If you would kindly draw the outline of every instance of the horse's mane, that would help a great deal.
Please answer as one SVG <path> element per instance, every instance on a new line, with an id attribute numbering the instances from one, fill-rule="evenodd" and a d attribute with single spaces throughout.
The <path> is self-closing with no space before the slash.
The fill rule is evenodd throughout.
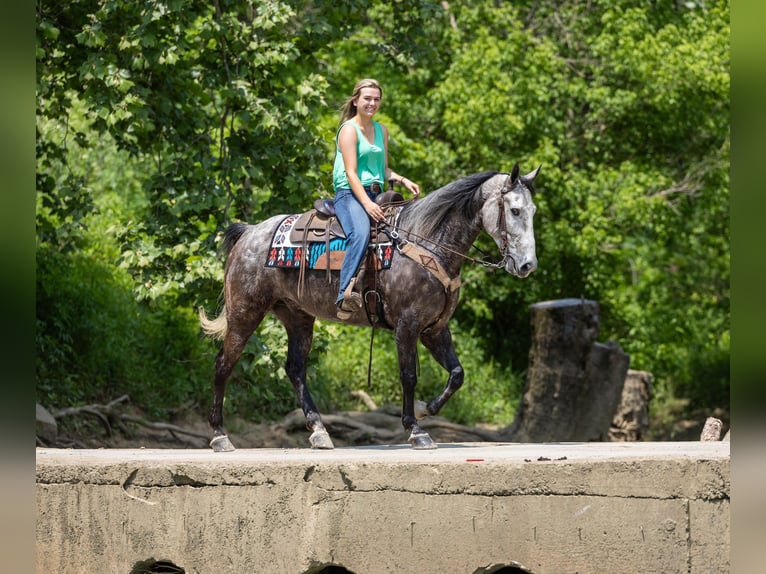
<path id="1" fill-rule="evenodd" d="M 431 235 L 450 211 L 457 210 L 469 221 L 473 219 L 481 206 L 481 201 L 476 196 L 476 192 L 481 185 L 499 172 L 496 171 L 484 171 L 457 180 L 429 194 L 425 197 L 410 204 L 402 213 L 400 220 L 402 227 L 426 237 Z"/>

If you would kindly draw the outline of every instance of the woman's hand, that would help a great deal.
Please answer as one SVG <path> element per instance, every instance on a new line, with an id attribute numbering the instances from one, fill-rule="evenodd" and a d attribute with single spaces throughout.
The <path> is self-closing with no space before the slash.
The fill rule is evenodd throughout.
<path id="1" fill-rule="evenodd" d="M 373 221 L 381 222 L 385 220 L 385 216 L 383 211 L 381 207 L 377 204 L 371 201 L 367 201 L 364 206 L 366 211 L 370 217 Z"/>
<path id="2" fill-rule="evenodd" d="M 419 195 L 420 191 L 419 185 L 404 177 L 401 177 L 401 184 L 416 197 Z"/>

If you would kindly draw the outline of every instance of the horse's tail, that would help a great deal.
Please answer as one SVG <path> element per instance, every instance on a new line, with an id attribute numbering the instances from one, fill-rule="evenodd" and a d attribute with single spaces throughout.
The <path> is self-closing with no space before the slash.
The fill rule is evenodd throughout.
<path id="1" fill-rule="evenodd" d="M 248 225 L 244 223 L 232 223 L 225 231 L 222 246 L 222 250 L 227 256 L 231 250 L 246 230 Z"/>
<path id="2" fill-rule="evenodd" d="M 228 323 L 226 313 L 225 303 L 219 315 L 213 319 L 208 319 L 208 318 L 203 307 L 199 307 L 198 314 L 201 328 L 204 334 L 209 337 L 220 340 L 224 338 L 227 332 Z"/>
<path id="3" fill-rule="evenodd" d="M 199 307 L 198 314 L 201 328 L 204 334 L 209 337 L 220 340 L 224 338 L 227 332 L 228 323 L 226 313 L 226 306 L 225 302 L 219 314 L 215 319 L 208 319 L 205 311 L 203 307 Z M 248 226 L 243 223 L 233 223 L 225 231 L 221 248 L 224 254 L 228 257 L 231 250 L 244 233 Z"/>

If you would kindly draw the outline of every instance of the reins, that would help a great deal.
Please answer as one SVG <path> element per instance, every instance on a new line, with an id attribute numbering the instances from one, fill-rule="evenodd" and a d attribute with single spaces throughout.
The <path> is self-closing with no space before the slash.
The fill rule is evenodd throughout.
<path id="1" fill-rule="evenodd" d="M 387 232 L 392 239 L 397 243 L 397 250 L 400 244 L 405 244 L 409 242 L 407 239 L 402 238 L 397 229 L 404 233 L 414 237 L 419 240 L 428 242 L 437 247 L 439 247 L 468 261 L 474 263 L 490 268 L 503 268 L 507 259 L 507 254 L 498 262 L 494 262 L 479 258 L 472 257 L 452 249 L 441 243 L 402 228 L 397 225 L 394 228 Z M 481 252 L 483 256 L 488 256 L 487 253 L 475 245 L 472 245 L 473 248 Z M 384 227 L 393 227 L 384 221 L 381 225 Z"/>

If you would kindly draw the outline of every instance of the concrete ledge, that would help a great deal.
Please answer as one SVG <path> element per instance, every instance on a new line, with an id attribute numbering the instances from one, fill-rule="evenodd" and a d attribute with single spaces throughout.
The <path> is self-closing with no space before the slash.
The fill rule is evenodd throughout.
<path id="1" fill-rule="evenodd" d="M 343 448 L 328 452 L 305 449 L 256 449 L 217 454 L 206 450 L 37 450 L 37 573 L 77 573 L 93 571 L 128 574 L 147 560 L 165 560 L 191 573 L 320 573 L 325 565 L 339 565 L 356 574 L 416 571 L 454 574 L 496 571 L 500 565 L 517 568 L 506 572 L 562 573 L 633 572 L 729 572 L 730 442 L 685 442 L 681 443 L 443 444 L 436 451 L 413 451 L 407 445 Z"/>

